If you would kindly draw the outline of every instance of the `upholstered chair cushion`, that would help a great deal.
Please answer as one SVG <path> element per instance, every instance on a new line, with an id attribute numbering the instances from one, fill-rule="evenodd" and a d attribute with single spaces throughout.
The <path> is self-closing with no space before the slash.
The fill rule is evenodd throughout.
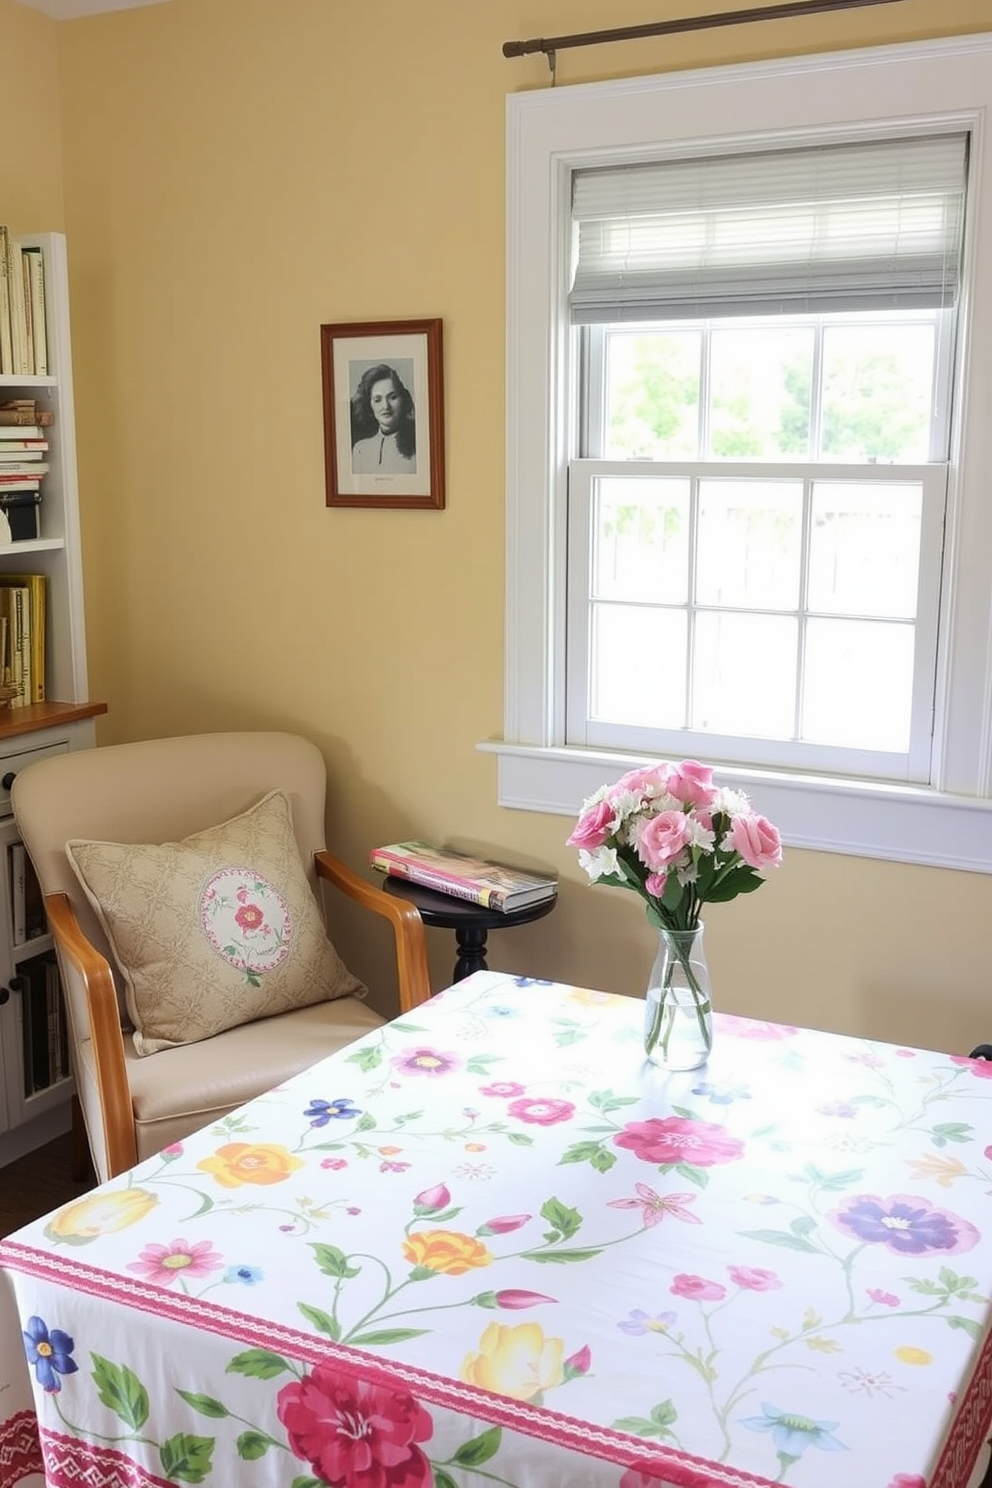
<path id="1" fill-rule="evenodd" d="M 173 843 L 137 844 L 74 839 L 65 844 L 69 861 L 106 934 L 123 979 L 135 1050 L 140 1056 L 202 1040 L 236 1026 L 331 999 L 364 994 L 365 988 L 346 968 L 328 939 L 320 910 L 308 882 L 294 834 L 288 799 L 281 791 L 272 791 L 241 815 Z"/>

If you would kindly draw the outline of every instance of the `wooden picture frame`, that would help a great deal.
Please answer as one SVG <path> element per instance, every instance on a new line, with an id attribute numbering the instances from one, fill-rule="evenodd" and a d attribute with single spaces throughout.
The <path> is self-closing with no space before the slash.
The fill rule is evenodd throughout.
<path id="1" fill-rule="evenodd" d="M 415 320 L 325 324 L 320 326 L 325 450 L 326 504 L 330 507 L 441 509 L 445 508 L 442 346 L 442 320 L 438 318 Z"/>

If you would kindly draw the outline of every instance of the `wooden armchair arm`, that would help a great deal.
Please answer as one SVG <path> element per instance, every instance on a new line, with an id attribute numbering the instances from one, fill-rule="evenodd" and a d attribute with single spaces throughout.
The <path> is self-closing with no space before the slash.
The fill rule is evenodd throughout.
<path id="1" fill-rule="evenodd" d="M 318 877 L 330 883 L 364 907 L 388 919 L 394 930 L 398 968 L 400 1007 L 406 1013 L 431 997 L 426 942 L 423 924 L 419 911 L 412 905 L 393 897 L 357 876 L 343 863 L 326 850 L 315 853 L 315 865 Z"/>
<path id="2" fill-rule="evenodd" d="M 126 1071 L 123 1038 L 115 984 L 109 963 L 93 946 L 82 931 L 68 897 L 62 892 L 45 896 L 45 909 L 53 939 L 68 974 L 78 977 L 85 992 L 108 1171 L 113 1176 L 133 1166 L 137 1160 L 131 1096 Z"/>

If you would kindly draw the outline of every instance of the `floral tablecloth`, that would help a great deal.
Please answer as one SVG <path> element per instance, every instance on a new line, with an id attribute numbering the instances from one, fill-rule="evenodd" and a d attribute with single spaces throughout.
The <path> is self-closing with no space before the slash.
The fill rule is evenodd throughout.
<path id="1" fill-rule="evenodd" d="M 992 1405 L 992 1064 L 724 1016 L 706 1068 L 669 1076 L 643 1063 L 639 1001 L 482 971 L 223 1120 L 0 1244 L 0 1488 L 34 1481 L 91 1488 L 198 1483 L 265 1488 L 727 1488 L 784 1483 L 800 1488 L 961 1488 L 983 1477 Z"/>

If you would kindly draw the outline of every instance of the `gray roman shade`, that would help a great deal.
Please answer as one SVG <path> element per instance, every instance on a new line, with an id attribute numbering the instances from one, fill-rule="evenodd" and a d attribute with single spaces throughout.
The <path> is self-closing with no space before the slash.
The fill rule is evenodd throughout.
<path id="1" fill-rule="evenodd" d="M 573 176 L 574 277 L 569 296 L 573 323 L 592 323 L 713 316 L 941 307 L 954 304 L 959 283 L 967 162 L 967 135 L 959 133 L 799 147 L 580 170 Z"/>

